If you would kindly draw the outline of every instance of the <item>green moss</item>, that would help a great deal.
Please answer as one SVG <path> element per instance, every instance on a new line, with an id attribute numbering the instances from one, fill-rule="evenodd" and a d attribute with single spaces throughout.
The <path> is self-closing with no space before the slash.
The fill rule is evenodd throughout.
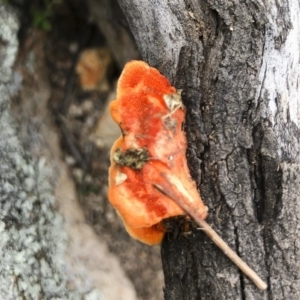
<path id="1" fill-rule="evenodd" d="M 62 1 L 58 0 L 43 0 L 42 3 L 41 7 L 32 7 L 31 9 L 31 13 L 33 26 L 39 29 L 46 31 L 50 31 L 52 27 L 51 20 L 52 17 L 54 13 L 54 6 L 60 3 Z"/>

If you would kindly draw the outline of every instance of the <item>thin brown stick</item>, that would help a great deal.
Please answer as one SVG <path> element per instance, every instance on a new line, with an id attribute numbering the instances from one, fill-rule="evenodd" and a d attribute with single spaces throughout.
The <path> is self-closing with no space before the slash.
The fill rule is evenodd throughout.
<path id="1" fill-rule="evenodd" d="M 250 278 L 253 282 L 259 289 L 264 290 L 267 288 L 267 284 L 260 278 L 256 272 L 252 269 L 233 251 L 226 243 L 211 227 L 205 220 L 198 218 L 194 220 L 200 225 L 200 226 L 204 231 L 211 239 L 224 253 L 246 276 Z"/>
<path id="2" fill-rule="evenodd" d="M 226 243 L 211 227 L 208 223 L 199 216 L 198 210 L 185 203 L 183 199 L 178 199 L 171 191 L 170 186 L 174 187 L 172 178 L 169 178 L 169 176 L 163 176 L 168 182 L 168 186 L 160 184 L 152 184 L 155 188 L 175 202 L 195 220 L 203 230 L 211 239 L 224 253 L 246 276 L 250 278 L 253 282 L 259 289 L 264 290 L 267 288 L 267 284 L 259 277 L 257 273 L 246 264 Z"/>

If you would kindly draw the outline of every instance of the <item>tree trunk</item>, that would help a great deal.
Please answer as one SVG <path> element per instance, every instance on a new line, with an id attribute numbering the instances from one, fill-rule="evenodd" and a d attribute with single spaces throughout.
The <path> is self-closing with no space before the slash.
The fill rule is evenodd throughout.
<path id="1" fill-rule="evenodd" d="M 198 185 L 202 197 L 209 209 L 208 221 L 223 238 L 268 284 L 268 290 L 263 292 L 258 290 L 201 231 L 192 226 L 191 232 L 179 234 L 169 232 L 162 243 L 162 255 L 165 277 L 165 299 L 300 299 L 300 263 L 299 259 L 300 217 L 299 133 L 300 119 L 300 71 L 299 64 L 300 42 L 300 5 L 298 0 L 277 1 L 245 0 L 222 1 L 218 0 L 176 0 L 172 1 L 118 0 L 129 23 L 142 57 L 147 62 L 161 71 L 177 89 L 183 89 L 183 99 L 187 109 L 186 126 L 189 148 L 187 154 L 191 173 Z"/>
<path id="2" fill-rule="evenodd" d="M 17 32 L 19 28 L 18 19 L 12 8 L 0 1 L 0 258 L 0 300 L 58 299 L 91 300 L 105 299 L 112 300 L 118 299 L 129 300 L 137 300 L 135 291 L 120 265 L 118 259 L 109 252 L 104 242 L 99 240 L 86 222 L 77 201 L 74 185 L 61 158 L 57 132 L 52 128 L 50 112 L 47 107 L 50 96 L 50 85 L 45 70 L 45 62 L 27 60 L 31 75 L 30 80 L 20 80 L 21 72 L 13 71 L 13 67 L 18 50 Z M 12 116 L 10 97 L 13 93 L 18 94 L 18 101 L 16 118 Z M 17 125 L 16 119 L 25 121 Z M 42 40 L 36 46 L 42 48 Z M 32 50 L 31 56 L 37 58 Z M 59 203 L 60 215 L 57 208 Z"/>

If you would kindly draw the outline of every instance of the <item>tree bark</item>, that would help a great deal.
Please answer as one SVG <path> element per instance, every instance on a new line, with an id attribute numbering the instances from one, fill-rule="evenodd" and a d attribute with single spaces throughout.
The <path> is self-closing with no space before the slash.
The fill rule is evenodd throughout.
<path id="1" fill-rule="evenodd" d="M 162 257 L 165 276 L 165 299 L 300 299 L 300 263 L 299 259 L 300 217 L 299 133 L 300 119 L 300 71 L 299 64 L 300 42 L 300 9 L 298 0 L 277 1 L 245 0 L 222 1 L 218 0 L 176 0 L 172 1 L 118 0 L 131 28 L 143 60 L 160 70 L 177 89 L 182 89 L 183 100 L 187 108 L 186 129 L 189 147 L 187 154 L 191 173 L 209 210 L 208 222 L 238 254 L 268 282 L 268 290 L 263 292 L 257 289 L 198 228 L 192 227 L 190 233 L 174 234 L 181 228 L 180 221 L 174 221 L 176 230 L 167 234 L 162 245 Z"/>
<path id="2" fill-rule="evenodd" d="M 96 235 L 86 223 L 77 201 L 74 185 L 61 158 L 57 133 L 53 128 L 50 113 L 47 109 L 50 96 L 50 85 L 45 70 L 45 62 L 38 61 L 33 50 L 34 62 L 27 60 L 31 76 L 25 83 L 20 80 L 21 72 L 12 72 L 18 50 L 18 41 L 17 36 L 19 28 L 18 19 L 12 8 L 0 1 L 0 258 L 0 299 L 10 300 L 29 299 L 66 299 L 83 300 L 114 299 L 136 300 L 137 296 L 131 283 L 125 275 L 117 259 L 108 250 L 105 243 L 99 240 Z M 10 97 L 14 93 L 18 94 L 17 113 L 14 118 L 11 108 Z M 42 38 L 36 46 L 42 48 Z M 18 124 L 17 119 L 24 123 Z"/>

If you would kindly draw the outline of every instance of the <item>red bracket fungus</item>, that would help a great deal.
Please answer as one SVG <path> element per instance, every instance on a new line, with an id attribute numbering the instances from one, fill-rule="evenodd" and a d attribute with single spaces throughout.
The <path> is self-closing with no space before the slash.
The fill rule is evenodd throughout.
<path id="1" fill-rule="evenodd" d="M 207 208 L 203 203 L 189 172 L 185 155 L 187 146 L 186 137 L 182 127 L 185 117 L 185 110 L 180 94 L 158 70 L 141 61 L 132 61 L 126 65 L 118 82 L 117 91 L 117 99 L 112 102 L 110 108 L 112 117 L 120 126 L 123 135 L 114 144 L 111 151 L 111 165 L 109 171 L 109 189 L 108 196 L 111 203 L 120 215 L 129 234 L 133 237 L 150 245 L 157 244 L 161 242 L 165 232 L 162 222 L 165 218 L 188 214 L 195 220 L 206 233 L 243 272 L 261 289 L 268 287 L 247 264 L 240 259 L 204 220 L 207 215 Z"/>
<path id="2" fill-rule="evenodd" d="M 164 175 L 171 176 L 178 186 L 177 195 L 184 198 L 201 212 L 202 218 L 206 218 L 207 210 L 200 197 L 195 184 L 190 176 L 185 155 L 187 146 L 185 134 L 182 128 L 185 117 L 185 111 L 180 94 L 159 71 L 140 61 L 132 61 L 126 65 L 118 83 L 117 92 L 117 99 L 111 103 L 111 114 L 113 118 L 119 125 L 123 134 L 114 144 L 111 151 L 111 166 L 109 172 L 109 199 L 122 218 L 125 226 L 131 236 L 147 244 L 157 244 L 161 242 L 165 231 L 161 221 L 166 218 L 185 214 L 182 208 L 167 196 L 161 193 L 153 184 L 163 184 L 165 180 Z"/>

